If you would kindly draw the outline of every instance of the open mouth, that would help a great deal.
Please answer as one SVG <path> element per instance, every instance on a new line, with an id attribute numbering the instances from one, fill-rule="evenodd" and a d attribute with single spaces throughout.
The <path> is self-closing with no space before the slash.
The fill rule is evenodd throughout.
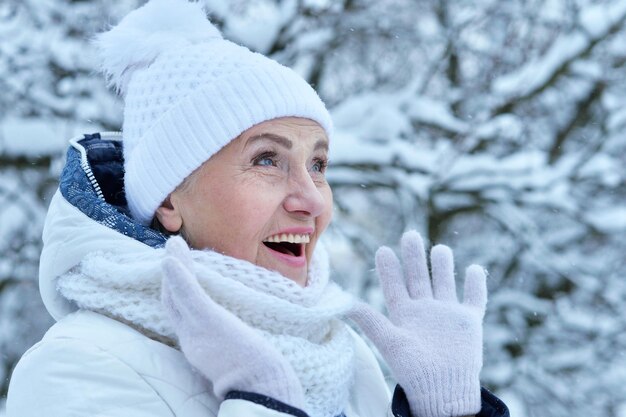
<path id="1" fill-rule="evenodd" d="M 275 251 L 285 254 L 297 257 L 301 256 L 303 252 L 303 244 L 299 244 L 287 242 L 282 242 L 278 243 L 272 242 L 263 242 L 267 247 Z"/>
<path id="2" fill-rule="evenodd" d="M 310 234 L 285 234 L 283 233 L 270 236 L 263 241 L 263 244 L 270 249 L 276 252 L 286 255 L 296 257 L 300 257 L 304 255 L 304 248 L 306 244 L 310 242 Z"/>

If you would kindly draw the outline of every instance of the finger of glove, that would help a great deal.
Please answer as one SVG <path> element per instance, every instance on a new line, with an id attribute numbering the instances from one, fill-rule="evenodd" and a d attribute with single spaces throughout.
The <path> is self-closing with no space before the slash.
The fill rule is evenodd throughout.
<path id="1" fill-rule="evenodd" d="M 173 236 L 167 240 L 165 247 L 168 255 L 178 259 L 183 265 L 191 265 L 193 262 L 190 249 L 184 239 L 180 236 Z"/>
<path id="2" fill-rule="evenodd" d="M 177 303 L 172 297 L 172 292 L 169 281 L 165 277 L 162 281 L 161 292 L 161 303 L 167 315 L 175 328 L 177 328 L 181 322 L 182 318 L 181 314 L 178 309 Z"/>
<path id="3" fill-rule="evenodd" d="M 387 305 L 387 308 L 391 311 L 409 301 L 409 297 L 406 285 L 400 263 L 394 252 L 390 248 L 383 246 L 378 249 L 375 257 L 376 269 L 383 291 Z"/>
<path id="4" fill-rule="evenodd" d="M 394 338 L 395 327 L 391 321 L 381 313 L 365 303 L 359 302 L 347 313 L 347 317 L 356 323 L 359 327 L 375 345 L 381 349 L 382 346 L 386 346 L 388 341 Z"/>
<path id="5" fill-rule="evenodd" d="M 475 307 L 484 313 L 487 301 L 487 296 L 486 273 L 482 267 L 474 264 L 468 267 L 466 271 L 464 289 L 464 298 L 463 302 L 465 305 Z"/>
<path id="6" fill-rule="evenodd" d="M 436 245 L 431 251 L 432 284 L 433 288 L 434 298 L 443 301 L 457 301 L 456 290 L 454 276 L 454 266 L 453 255 L 451 249 L 444 245 Z"/>
<path id="7" fill-rule="evenodd" d="M 415 231 L 408 231 L 403 236 L 401 240 L 401 249 L 403 265 L 406 278 L 409 296 L 414 299 L 432 298 L 432 289 L 428 269 L 426 255 L 423 241 L 419 233 Z"/>
<path id="8" fill-rule="evenodd" d="M 162 293 L 162 302 L 171 319 L 182 350 L 190 363 L 200 370 L 206 376 L 211 376 L 219 366 L 205 362 L 206 358 L 224 349 L 229 350 L 231 357 L 240 358 L 246 354 L 241 352 L 245 342 L 249 346 L 261 345 L 251 332 L 240 320 L 217 304 L 206 294 L 193 275 L 177 258 L 167 257 L 163 262 L 164 275 Z"/>
<path id="9" fill-rule="evenodd" d="M 229 339 L 236 337 L 250 341 L 260 342 L 260 337 L 240 319 L 213 300 L 200 285 L 195 277 L 178 259 L 171 257 L 166 257 L 162 265 L 164 272 L 162 287 L 162 302 L 172 318 L 179 325 L 175 330 L 179 338 L 184 337 L 199 338 L 205 336 L 210 339 L 216 340 L 220 338 Z"/>

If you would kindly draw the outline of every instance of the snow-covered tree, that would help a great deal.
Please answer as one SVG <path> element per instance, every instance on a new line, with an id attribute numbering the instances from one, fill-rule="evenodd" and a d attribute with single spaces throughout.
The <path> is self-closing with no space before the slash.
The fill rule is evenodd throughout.
<path id="1" fill-rule="evenodd" d="M 626 292 L 626 106 L 626 0 L 482 0 L 471 2 L 444 0 L 340 0 L 283 0 L 231 1 L 205 0 L 212 21 L 222 28 L 225 36 L 295 68 L 318 90 L 333 114 L 337 131 L 332 139 L 329 178 L 335 192 L 336 216 L 327 237 L 338 279 L 345 287 L 377 304 L 382 299 L 372 270 L 374 250 L 381 244 L 395 246 L 403 230 L 416 227 L 431 243 L 446 243 L 454 247 L 459 272 L 472 261 L 484 264 L 490 272 L 490 300 L 486 319 L 483 381 L 506 399 L 515 415 L 556 417 L 576 415 L 626 416 L 625 306 Z M 86 39 L 143 2 L 139 1 L 6 0 L 0 6 L 0 181 L 0 376 L 7 376 L 18 357 L 51 323 L 38 299 L 36 281 L 42 219 L 62 163 L 64 140 L 78 132 L 120 128 L 121 104 L 94 73 L 93 53 Z"/>

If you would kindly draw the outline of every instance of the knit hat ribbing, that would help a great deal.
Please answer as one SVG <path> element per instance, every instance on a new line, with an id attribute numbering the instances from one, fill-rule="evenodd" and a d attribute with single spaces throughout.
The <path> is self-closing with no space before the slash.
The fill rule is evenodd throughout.
<path id="1" fill-rule="evenodd" d="M 111 85 L 125 97 L 123 130 L 125 162 L 125 185 L 126 197 L 133 217 L 144 224 L 149 223 L 159 205 L 185 178 L 229 142 L 254 125 L 274 118 L 292 116 L 312 119 L 321 125 L 330 137 L 332 128 L 331 118 L 322 101 L 310 85 L 292 70 L 268 58 L 222 38 L 218 30 L 206 19 L 204 11 L 197 3 L 189 3 L 185 0 L 151 0 L 144 6 L 130 13 L 115 27 L 95 38 L 102 62 L 101 67 Z"/>

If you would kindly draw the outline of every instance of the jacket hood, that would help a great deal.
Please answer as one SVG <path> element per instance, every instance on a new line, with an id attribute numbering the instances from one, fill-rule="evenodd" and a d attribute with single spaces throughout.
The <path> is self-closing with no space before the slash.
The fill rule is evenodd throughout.
<path id="1" fill-rule="evenodd" d="M 128 211 L 123 189 L 123 158 L 121 133 L 97 133 L 70 140 L 66 163 L 60 178 L 59 188 L 52 199 L 44 225 L 43 236 L 43 246 L 39 269 L 39 282 L 40 292 L 45 306 L 54 319 L 58 320 L 77 309 L 75 305 L 61 296 L 56 289 L 57 278 L 77 266 L 88 253 L 98 251 L 112 251 L 120 253 L 130 253 L 150 247 L 161 247 L 165 244 L 166 236 L 133 220 Z"/>

